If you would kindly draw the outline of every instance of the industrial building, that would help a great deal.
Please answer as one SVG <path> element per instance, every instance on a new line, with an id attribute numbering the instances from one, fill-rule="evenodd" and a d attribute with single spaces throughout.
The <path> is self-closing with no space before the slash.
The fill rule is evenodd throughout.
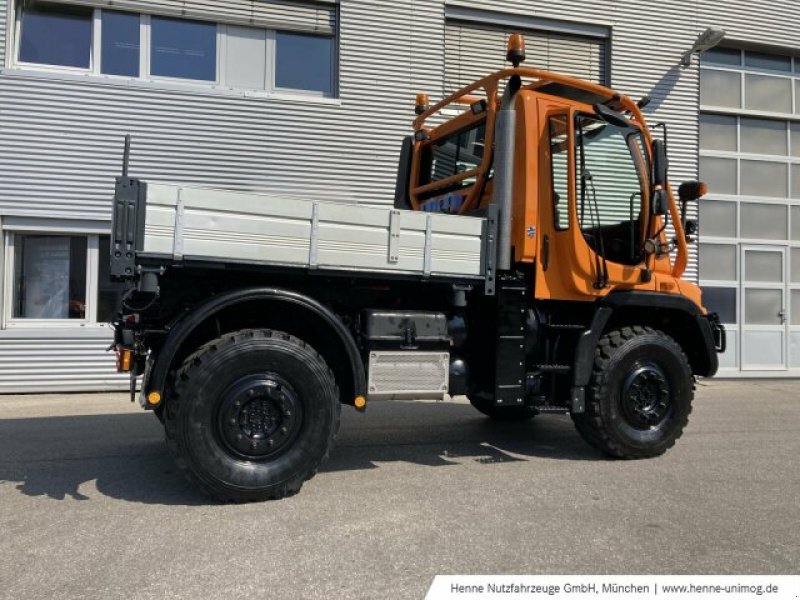
<path id="1" fill-rule="evenodd" d="M 131 174 L 146 179 L 280 194 L 370 204 L 392 203 L 400 139 L 410 131 L 416 92 L 426 92 L 433 100 L 502 66 L 508 32 L 526 34 L 529 65 L 603 83 L 635 98 L 652 97 L 644 112 L 652 123 L 667 123 L 672 181 L 703 178 L 711 192 L 699 205 L 699 237 L 687 277 L 700 280 L 708 307 L 719 312 L 728 330 L 728 348 L 721 360 L 720 376 L 800 376 L 800 44 L 800 6 L 789 0 L 688 0 L 596 2 L 589 1 L 323 0 L 0 0 L 0 225 L 2 229 L 0 315 L 0 392 L 88 391 L 126 387 L 127 381 L 115 374 L 108 323 L 122 291 L 108 281 L 107 256 L 114 177 L 120 172 L 124 134 L 133 135 Z M 709 27 L 725 33 L 709 50 L 695 45 Z"/>

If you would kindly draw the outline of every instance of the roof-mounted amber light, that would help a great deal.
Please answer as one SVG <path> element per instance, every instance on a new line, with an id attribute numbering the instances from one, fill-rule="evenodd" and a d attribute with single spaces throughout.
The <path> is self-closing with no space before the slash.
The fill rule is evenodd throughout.
<path id="1" fill-rule="evenodd" d="M 514 33 L 509 36 L 507 47 L 507 60 L 512 63 L 515 68 L 525 61 L 526 56 L 525 51 L 525 43 L 524 38 L 521 34 Z"/>
<path id="2" fill-rule="evenodd" d="M 415 113 L 418 115 L 421 115 L 429 109 L 430 104 L 428 94 L 420 93 L 416 95 Z"/>

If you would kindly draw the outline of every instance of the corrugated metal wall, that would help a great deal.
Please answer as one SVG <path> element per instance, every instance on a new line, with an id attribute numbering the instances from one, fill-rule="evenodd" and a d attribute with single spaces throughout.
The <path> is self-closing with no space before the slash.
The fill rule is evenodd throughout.
<path id="1" fill-rule="evenodd" d="M 105 352 L 111 338 L 107 330 L 101 329 L 93 332 L 47 331 L 40 332 L 9 330 L 0 332 L 0 393 L 50 392 L 67 390 L 82 391 L 98 391 L 112 389 L 124 389 L 128 383 L 128 377 L 117 375 L 114 368 L 113 353 Z"/>
<path id="2" fill-rule="evenodd" d="M 246 97 L 221 90 L 195 90 L 96 81 L 79 76 L 50 77 L 5 69 L 0 75 L 0 214 L 108 220 L 113 179 L 119 169 L 123 133 L 134 134 L 132 174 L 151 179 L 352 200 L 370 204 L 390 202 L 394 184 L 396 156 L 401 136 L 409 131 L 415 91 L 428 91 L 434 98 L 445 91 L 445 0 L 341 0 L 338 8 L 340 27 L 339 100 L 303 101 Z M 676 182 L 697 176 L 697 68 L 679 69 L 679 58 L 706 25 L 723 25 L 731 37 L 797 46 L 797 3 L 735 0 L 722 6 L 710 0 L 619 1 L 609 5 L 585 0 L 450 1 L 449 6 L 612 27 L 612 86 L 635 97 L 650 93 L 654 101 L 646 111 L 652 121 L 665 120 L 671 127 L 672 176 Z M 92 365 L 87 372 L 65 383 L 74 390 L 102 384 L 111 371 L 111 357 L 100 353 L 102 343 L 65 349 L 64 358 L 77 366 Z M 41 363 L 18 349 L 26 333 L 17 330 L 0 337 L 0 354 L 22 357 L 10 362 L 21 370 Z M 13 378 L 5 369 L 0 363 L 0 391 L 9 389 Z M 0 0 L 0 54 L 4 51 L 3 37 L 6 0 Z M 157 13 L 173 2 L 136 0 L 136 4 L 153 6 Z M 224 2 L 199 0 L 192 5 L 214 11 Z M 83 353 L 91 346 L 100 358 L 98 363 Z M 255 0 L 236 0 L 239 6 Z"/>

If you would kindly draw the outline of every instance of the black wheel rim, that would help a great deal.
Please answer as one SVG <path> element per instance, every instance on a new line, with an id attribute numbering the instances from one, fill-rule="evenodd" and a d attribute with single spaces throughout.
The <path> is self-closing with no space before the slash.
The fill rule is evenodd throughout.
<path id="1" fill-rule="evenodd" d="M 628 374 L 622 387 L 620 400 L 623 415 L 629 424 L 633 427 L 640 430 L 647 430 L 657 428 L 667 420 L 672 410 L 672 391 L 668 380 L 664 372 L 658 365 L 651 363 L 637 364 Z"/>
<path id="2" fill-rule="evenodd" d="M 230 386 L 219 398 L 217 416 L 217 435 L 228 451 L 235 456 L 249 460 L 262 460 L 273 458 L 288 449 L 299 433 L 302 422 L 302 405 L 296 392 L 285 380 L 274 374 L 259 374 L 243 377 Z"/>

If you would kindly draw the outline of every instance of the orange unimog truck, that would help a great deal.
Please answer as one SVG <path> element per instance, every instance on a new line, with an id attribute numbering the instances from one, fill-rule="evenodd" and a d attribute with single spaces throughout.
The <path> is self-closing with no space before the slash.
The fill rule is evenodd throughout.
<path id="1" fill-rule="evenodd" d="M 610 89 L 565 76 L 523 67 L 524 40 L 510 37 L 508 58 L 514 66 L 490 75 L 429 107 L 426 95 L 418 95 L 413 134 L 403 142 L 394 205 L 381 207 L 164 184 L 128 177 L 126 165 L 116 187 L 110 262 L 112 278 L 131 283 L 114 326 L 119 371 L 130 372 L 132 399 L 141 374 L 139 402 L 163 421 L 168 446 L 180 468 L 205 491 L 220 500 L 243 501 L 284 497 L 297 491 L 327 457 L 336 439 L 342 403 L 361 411 L 374 399 L 439 399 L 464 394 L 478 411 L 495 420 L 525 420 L 544 413 L 569 413 L 584 440 L 609 456 L 630 459 L 658 456 L 673 445 L 689 421 L 695 376 L 713 377 L 726 337 L 717 317 L 704 309 L 699 287 L 681 278 L 687 264 L 687 241 L 697 224 L 686 219 L 686 205 L 704 195 L 703 183 L 683 182 L 675 199 L 667 174 L 666 128 L 654 136 L 635 101 Z"/>

